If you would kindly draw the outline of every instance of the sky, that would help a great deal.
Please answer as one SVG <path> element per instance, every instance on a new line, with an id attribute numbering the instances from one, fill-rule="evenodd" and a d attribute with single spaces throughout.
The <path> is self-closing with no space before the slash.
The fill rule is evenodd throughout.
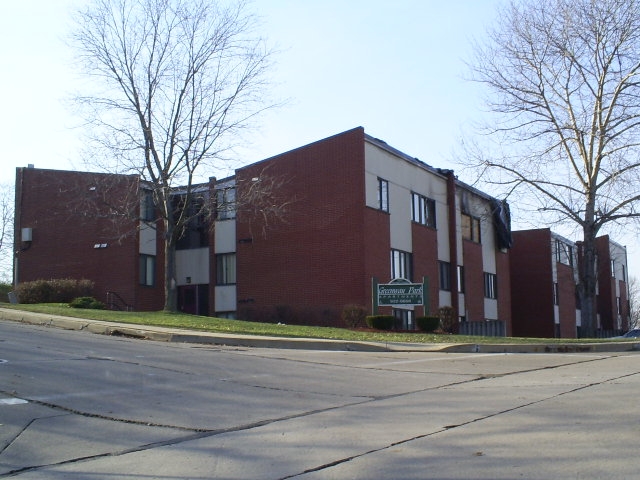
<path id="1" fill-rule="evenodd" d="M 482 117 L 482 87 L 467 80 L 468 70 L 465 62 L 472 58 L 471 39 L 481 39 L 496 16 L 499 0 L 254 0 L 249 6 L 262 20 L 262 35 L 278 50 L 271 76 L 273 97 L 288 100 L 284 107 L 267 112 L 258 123 L 260 129 L 253 133 L 251 144 L 239 151 L 233 167 L 252 163 L 358 126 L 364 127 L 366 133 L 385 141 L 392 146 L 435 167 L 456 169 L 452 159 L 462 136 L 467 133 L 472 122 Z M 32 164 L 38 168 L 82 170 L 80 120 L 72 115 L 68 100 L 80 85 L 73 63 L 73 52 L 64 41 L 71 28 L 70 14 L 83 0 L 0 0 L 0 61 L 3 67 L 0 77 L 0 138 L 2 146 L 0 184 L 14 183 L 16 168 Z M 612 238 L 628 248 L 630 275 L 640 277 L 640 243 L 634 236 Z M 516 229 L 518 220 L 517 205 L 511 204 Z"/>

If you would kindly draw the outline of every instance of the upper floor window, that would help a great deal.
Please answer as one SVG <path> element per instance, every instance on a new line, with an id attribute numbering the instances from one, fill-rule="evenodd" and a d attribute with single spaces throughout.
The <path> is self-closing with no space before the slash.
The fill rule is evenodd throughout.
<path id="1" fill-rule="evenodd" d="M 150 190 L 142 190 L 141 198 L 140 211 L 140 219 L 144 221 L 153 221 L 155 218 L 155 206 L 153 198 L 153 192 Z"/>
<path id="2" fill-rule="evenodd" d="M 412 255 L 411 253 L 393 249 L 391 252 L 391 279 L 401 278 L 406 279 L 411 281 L 413 276 L 412 265 Z"/>
<path id="3" fill-rule="evenodd" d="M 412 220 L 417 223 L 435 228 L 436 227 L 435 208 L 435 201 L 417 193 L 412 193 Z"/>
<path id="4" fill-rule="evenodd" d="M 554 282 L 553 285 L 553 304 L 555 305 L 559 305 L 559 286 L 557 282 Z"/>
<path id="5" fill-rule="evenodd" d="M 204 197 L 193 197 L 188 200 L 188 204 L 184 203 L 187 201 L 185 197 L 177 195 L 173 197 L 176 220 L 182 216 L 182 230 L 176 244 L 176 249 L 180 250 L 187 249 L 201 248 L 209 245 L 209 224 L 207 216 L 206 203 Z"/>
<path id="6" fill-rule="evenodd" d="M 572 246 L 560 240 L 556 240 L 556 261 L 566 265 L 573 266 L 573 258 L 574 254 Z"/>
<path id="7" fill-rule="evenodd" d="M 378 208 L 383 211 L 389 212 L 389 185 L 388 181 L 378 177 Z"/>
<path id="8" fill-rule="evenodd" d="M 615 261 L 613 260 L 611 260 L 611 276 L 614 277 L 615 277 Z"/>
<path id="9" fill-rule="evenodd" d="M 492 273 L 484 272 L 484 297 L 492 299 L 497 299 L 497 275 Z"/>
<path id="10" fill-rule="evenodd" d="M 469 240 L 480 244 L 481 235 L 480 228 L 480 219 L 469 215 L 462 212 L 461 217 L 461 221 L 462 239 Z"/>
<path id="11" fill-rule="evenodd" d="M 216 220 L 222 220 L 233 219 L 236 215 L 236 191 L 235 187 L 229 187 L 216 190 Z"/>

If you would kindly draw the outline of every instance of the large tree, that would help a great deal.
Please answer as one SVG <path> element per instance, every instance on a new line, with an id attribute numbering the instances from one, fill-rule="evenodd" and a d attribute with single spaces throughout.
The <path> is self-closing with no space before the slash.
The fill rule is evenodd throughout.
<path id="1" fill-rule="evenodd" d="M 545 221 L 565 226 L 574 225 L 582 234 L 581 264 L 578 289 L 581 300 L 583 334 L 592 335 L 596 325 L 596 257 L 595 239 L 604 229 L 628 223 L 639 217 L 640 177 L 640 2 L 636 0 L 514 0 L 502 8 L 486 39 L 477 45 L 471 65 L 474 79 L 488 87 L 487 103 L 489 110 L 495 114 L 485 126 L 491 145 L 484 144 L 474 158 L 484 180 L 502 188 L 506 195 L 518 194 L 516 209 L 529 205 L 542 214 Z"/>
<path id="2" fill-rule="evenodd" d="M 4 184 L 0 186 L 0 282 L 10 282 L 12 277 L 13 259 L 13 231 L 14 203 L 14 190 L 12 185 Z"/>
<path id="3" fill-rule="evenodd" d="M 271 53 L 255 30 L 257 23 L 242 0 L 225 2 L 214 0 L 94 0 L 78 14 L 71 43 L 78 51 L 84 73 L 90 76 L 86 94 L 77 99 L 89 121 L 94 143 L 103 147 L 106 154 L 99 158 L 103 165 L 113 171 L 139 174 L 151 191 L 164 233 L 165 311 L 177 310 L 176 269 L 176 243 L 195 217 L 201 217 L 211 204 L 196 197 L 198 179 L 206 178 L 221 167 L 220 161 L 227 159 L 241 132 L 251 124 L 252 118 L 270 105 L 264 103 L 266 82 Z"/>

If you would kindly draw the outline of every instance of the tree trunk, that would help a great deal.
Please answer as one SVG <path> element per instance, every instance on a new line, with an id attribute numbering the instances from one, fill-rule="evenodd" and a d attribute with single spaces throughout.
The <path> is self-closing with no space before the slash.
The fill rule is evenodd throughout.
<path id="1" fill-rule="evenodd" d="M 164 252 L 165 256 L 164 269 L 164 293 L 165 301 L 163 310 L 166 312 L 178 312 L 178 304 L 176 278 L 176 246 L 174 238 L 175 236 L 175 226 L 173 222 L 165 220 L 165 225 Z"/>
<path id="2" fill-rule="evenodd" d="M 596 233 L 592 228 L 584 227 L 584 233 L 582 257 L 580 275 L 580 287 L 579 291 L 581 302 L 581 320 L 582 330 L 581 332 L 583 337 L 594 337 L 597 325 L 597 313 L 596 302 L 597 264 L 596 245 Z"/>

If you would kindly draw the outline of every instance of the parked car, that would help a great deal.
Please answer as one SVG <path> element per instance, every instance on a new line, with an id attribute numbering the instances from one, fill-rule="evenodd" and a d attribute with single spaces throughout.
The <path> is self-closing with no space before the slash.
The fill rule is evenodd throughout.
<path id="1" fill-rule="evenodd" d="M 620 339 L 631 338 L 639 338 L 640 336 L 640 328 L 635 328 L 622 335 L 623 336 L 613 337 L 614 338 Z"/>

